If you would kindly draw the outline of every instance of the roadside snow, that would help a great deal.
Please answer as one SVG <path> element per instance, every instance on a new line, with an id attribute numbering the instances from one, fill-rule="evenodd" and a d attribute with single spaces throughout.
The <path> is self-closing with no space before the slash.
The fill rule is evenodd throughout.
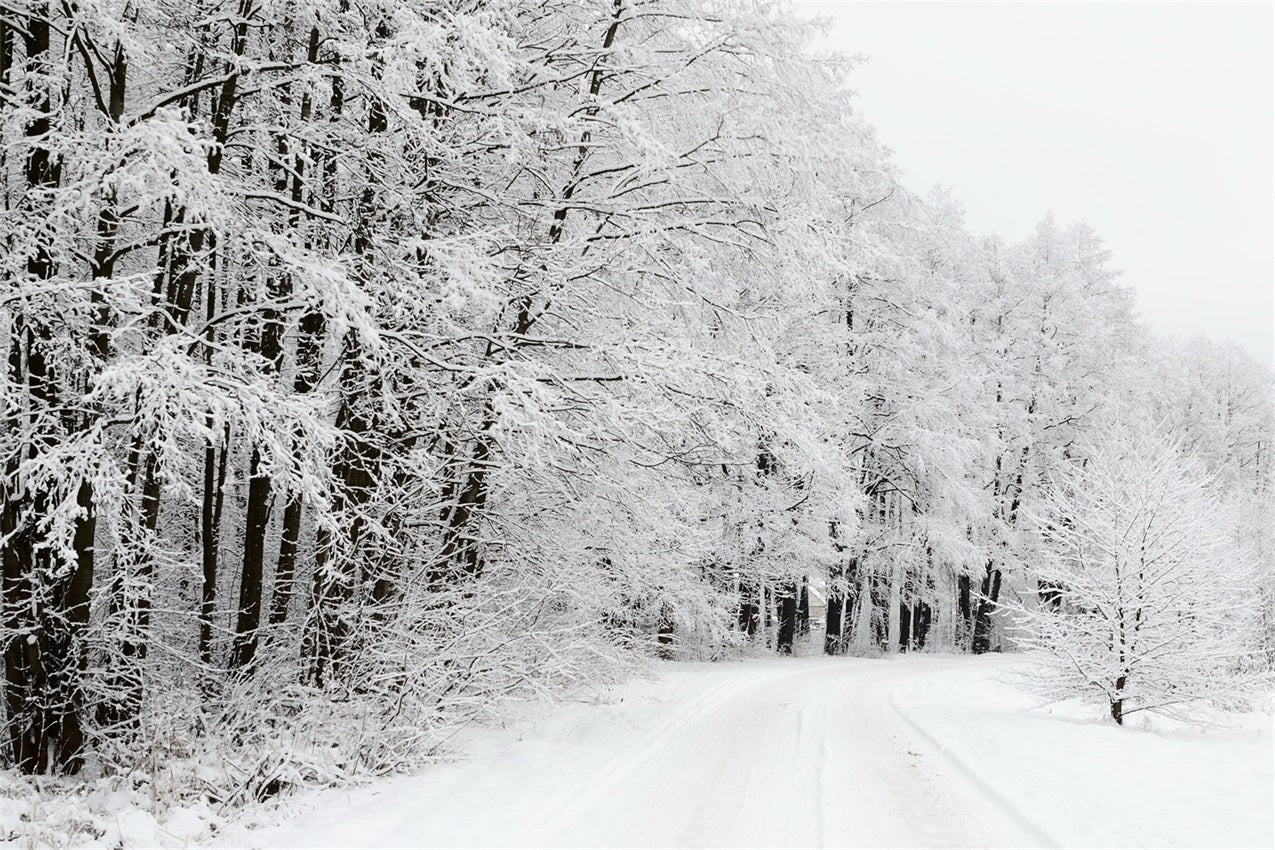
<path id="1" fill-rule="evenodd" d="M 897 686 L 890 697 L 894 708 L 931 743 L 939 747 L 975 786 L 1064 847 L 1271 847 L 1275 841 L 1275 784 L 1271 721 L 1267 715 L 1229 716 L 1230 727 L 1203 732 L 1153 715 L 1130 716 L 1127 729 L 1114 726 L 1101 708 L 1058 705 L 1043 707 L 1021 688 L 1021 677 L 1032 668 L 1022 657 L 1005 656 L 953 661 L 952 669 L 938 669 Z"/>

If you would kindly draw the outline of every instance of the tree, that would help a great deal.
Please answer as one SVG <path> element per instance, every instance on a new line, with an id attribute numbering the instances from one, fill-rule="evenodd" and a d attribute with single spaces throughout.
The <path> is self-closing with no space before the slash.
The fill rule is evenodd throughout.
<path id="1" fill-rule="evenodd" d="M 1257 615 L 1254 581 L 1229 534 L 1217 483 L 1169 437 L 1123 429 L 1084 444 L 1085 460 L 1057 470 L 1040 508 L 1033 514 L 1042 548 L 1032 571 L 1044 592 L 1038 605 L 1012 604 L 1019 646 L 1040 652 L 1051 674 L 1042 683 L 1052 694 L 1102 700 L 1118 725 L 1132 712 L 1165 708 L 1235 692 L 1253 679 L 1242 674 L 1249 652 L 1243 644 L 1244 623 Z"/>

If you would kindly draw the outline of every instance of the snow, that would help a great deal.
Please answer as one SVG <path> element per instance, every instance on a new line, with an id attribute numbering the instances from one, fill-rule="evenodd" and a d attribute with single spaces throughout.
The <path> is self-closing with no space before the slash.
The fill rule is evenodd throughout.
<path id="1" fill-rule="evenodd" d="M 463 758 L 414 776 L 385 780 L 360 789 L 317 793 L 289 802 L 292 816 L 282 824 L 227 829 L 218 840 L 220 846 L 280 847 L 601 846 L 1270 846 L 1272 842 L 1272 737 L 1268 718 L 1246 718 L 1224 731 L 1203 732 L 1150 722 L 1117 729 L 1092 709 L 1038 707 L 1011 674 L 1025 662 L 1012 656 L 970 658 L 923 655 L 880 659 L 796 658 L 712 664 L 664 664 L 657 678 L 613 689 L 604 701 L 545 710 L 502 728 L 473 730 L 458 747 Z"/>
<path id="2" fill-rule="evenodd" d="M 128 783 L 126 788 L 102 778 L 84 781 L 61 778 L 34 780 L 6 771 L 0 773 L 0 848 L 124 848 L 193 847 L 211 837 L 217 824 L 223 820 L 210 806 L 171 806 L 165 809 L 155 797 L 155 789 L 143 783 Z"/>
<path id="3" fill-rule="evenodd" d="M 1272 847 L 1275 815 L 1271 718 L 1233 716 L 1229 727 L 1205 733 L 1151 714 L 1128 718 L 1129 729 L 1117 728 L 1100 708 L 1065 704 L 1035 708 L 1037 701 L 1020 687 L 1031 667 L 1013 656 L 962 664 L 902 684 L 890 697 L 899 714 L 931 743 L 941 742 L 945 755 L 988 794 L 1042 829 L 1059 846 Z"/>

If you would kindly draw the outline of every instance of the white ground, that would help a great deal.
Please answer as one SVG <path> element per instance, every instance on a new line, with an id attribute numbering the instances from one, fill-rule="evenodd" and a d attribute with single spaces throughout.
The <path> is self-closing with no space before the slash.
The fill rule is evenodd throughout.
<path id="1" fill-rule="evenodd" d="M 294 803 L 296 814 L 280 826 L 223 833 L 222 844 L 257 847 L 614 846 L 738 847 L 1195 846 L 1272 846 L 1272 740 L 1268 717 L 1221 732 L 1114 727 L 1089 710 L 1040 709 L 1007 678 L 1015 659 L 917 656 L 877 660 L 808 658 L 665 666 L 658 681 L 628 684 L 599 704 L 570 706 L 507 729 L 477 731 L 463 747 L 465 760 L 352 791 L 319 793 Z"/>

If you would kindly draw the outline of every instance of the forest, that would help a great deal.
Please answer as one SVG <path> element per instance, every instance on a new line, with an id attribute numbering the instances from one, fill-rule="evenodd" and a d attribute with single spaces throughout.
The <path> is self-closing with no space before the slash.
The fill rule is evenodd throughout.
<path id="1" fill-rule="evenodd" d="M 191 764 L 189 790 L 230 806 L 422 765 L 458 726 L 486 716 L 506 700 L 567 694 L 582 684 L 623 677 L 644 657 L 710 660 L 749 650 L 788 653 L 814 629 L 829 655 L 1079 646 L 1102 656 L 1112 717 L 1272 670 L 1275 654 L 1271 444 L 1275 415 L 1272 372 L 1230 344 L 1162 339 L 1142 325 L 1098 233 L 1048 217 L 1020 244 L 967 231 L 956 198 L 907 192 L 887 149 L 856 111 L 851 61 L 814 50 L 814 27 L 767 0 L 5 0 L 0 5 L 0 532 L 1 766 L 21 774 L 152 777 L 158 765 Z M 1166 615 L 1153 643 L 1172 657 L 1050 623 L 1049 612 L 1122 617 L 1120 635 Z M 1090 551 L 1114 553 L 1116 578 L 1088 577 Z M 1158 688 L 1138 690 L 1127 680 L 1137 654 Z"/>

